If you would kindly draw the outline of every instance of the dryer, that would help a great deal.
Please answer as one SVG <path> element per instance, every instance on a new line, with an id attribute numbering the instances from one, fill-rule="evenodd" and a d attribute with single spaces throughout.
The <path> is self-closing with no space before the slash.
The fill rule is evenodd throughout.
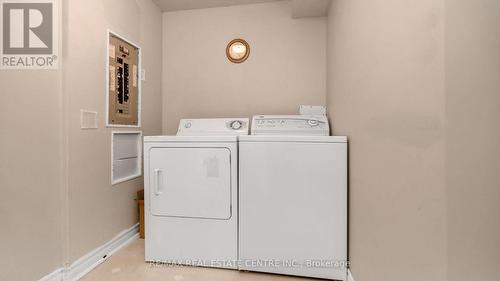
<path id="1" fill-rule="evenodd" d="M 257 271 L 340 280 L 345 280 L 347 272 L 347 138 L 343 136 L 329 136 L 329 126 L 326 116 L 255 116 L 252 121 L 252 135 L 239 137 L 239 221 L 239 253 L 241 270 Z"/>
<path id="2" fill-rule="evenodd" d="M 236 118 L 232 119 L 182 119 L 176 136 L 153 136 L 144 138 L 145 227 L 145 261 L 179 264 L 229 268 L 237 268 L 238 251 L 237 246 L 238 209 L 237 190 L 238 179 L 237 166 L 238 161 L 237 136 L 248 134 L 249 120 L 245 118 Z"/>

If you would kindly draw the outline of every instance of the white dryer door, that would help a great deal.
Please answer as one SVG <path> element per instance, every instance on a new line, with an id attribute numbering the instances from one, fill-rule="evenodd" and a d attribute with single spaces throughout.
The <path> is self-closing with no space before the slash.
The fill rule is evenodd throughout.
<path id="1" fill-rule="evenodd" d="M 150 210 L 153 215 L 192 218 L 227 219 L 231 218 L 231 175 L 230 150 L 226 148 L 200 148 L 192 147 L 186 148 L 178 147 L 176 148 L 154 148 L 150 150 L 150 167 L 148 174 L 150 181 Z"/>

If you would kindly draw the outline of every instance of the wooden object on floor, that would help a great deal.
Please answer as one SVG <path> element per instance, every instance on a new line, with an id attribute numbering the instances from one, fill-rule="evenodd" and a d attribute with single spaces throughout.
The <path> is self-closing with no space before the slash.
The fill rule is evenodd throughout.
<path id="1" fill-rule="evenodd" d="M 137 193 L 137 198 L 139 213 L 139 228 L 140 232 L 139 232 L 141 240 L 145 238 L 145 227 L 144 222 L 145 224 L 144 215 L 144 190 L 139 190 Z"/>

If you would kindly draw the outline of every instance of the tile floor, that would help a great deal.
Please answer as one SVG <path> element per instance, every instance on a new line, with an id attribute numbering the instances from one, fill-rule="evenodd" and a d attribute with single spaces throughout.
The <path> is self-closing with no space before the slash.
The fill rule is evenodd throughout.
<path id="1" fill-rule="evenodd" d="M 241 272 L 236 270 L 232 270 L 209 268 L 168 266 L 154 266 L 144 262 L 144 240 L 138 239 L 116 253 L 106 261 L 80 280 L 87 281 L 265 281 L 308 281 L 313 280 L 317 281 L 318 279 L 303 278 L 270 274 L 247 272 Z"/>

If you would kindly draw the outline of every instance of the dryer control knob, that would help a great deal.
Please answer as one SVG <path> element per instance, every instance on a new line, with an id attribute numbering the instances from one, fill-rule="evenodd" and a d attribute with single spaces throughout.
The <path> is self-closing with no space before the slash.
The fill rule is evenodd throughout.
<path id="1" fill-rule="evenodd" d="M 189 122 L 185 124 L 184 127 L 186 128 L 190 128 L 192 126 L 191 122 Z"/>
<path id="2" fill-rule="evenodd" d="M 318 126 L 319 124 L 318 120 L 312 120 L 312 119 L 308 121 L 308 124 L 313 127 Z"/>
<path id="3" fill-rule="evenodd" d="M 241 121 L 233 121 L 230 123 L 230 127 L 234 130 L 238 130 L 241 129 L 242 125 Z"/>

